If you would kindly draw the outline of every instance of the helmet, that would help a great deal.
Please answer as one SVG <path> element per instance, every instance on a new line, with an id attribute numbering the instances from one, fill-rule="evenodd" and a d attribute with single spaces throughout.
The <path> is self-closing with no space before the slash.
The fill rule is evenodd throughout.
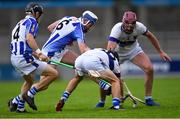
<path id="1" fill-rule="evenodd" d="M 82 15 L 82 18 L 85 19 L 90 20 L 88 21 L 94 25 L 98 19 L 98 18 L 95 14 L 90 11 L 84 11 Z"/>
<path id="2" fill-rule="evenodd" d="M 137 20 L 136 14 L 135 13 L 131 11 L 128 11 L 124 13 L 122 21 L 124 23 L 135 23 Z"/>
<path id="3" fill-rule="evenodd" d="M 40 4 L 32 2 L 28 4 L 25 9 L 26 14 L 27 13 L 31 12 L 29 13 L 35 14 L 37 12 L 41 15 L 43 12 L 43 8 Z"/>

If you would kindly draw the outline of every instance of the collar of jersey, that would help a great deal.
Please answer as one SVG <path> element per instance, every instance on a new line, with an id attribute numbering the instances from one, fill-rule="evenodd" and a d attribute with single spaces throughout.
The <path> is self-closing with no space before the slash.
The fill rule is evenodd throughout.
<path id="1" fill-rule="evenodd" d="M 29 15 L 26 15 L 25 19 L 26 18 L 31 18 L 35 20 L 36 22 L 36 20 L 33 16 Z"/>

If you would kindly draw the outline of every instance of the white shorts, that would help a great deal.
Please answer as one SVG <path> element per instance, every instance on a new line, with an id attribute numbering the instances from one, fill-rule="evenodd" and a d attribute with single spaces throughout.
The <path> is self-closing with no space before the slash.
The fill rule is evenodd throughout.
<path id="1" fill-rule="evenodd" d="M 125 54 L 121 53 L 123 54 L 119 53 L 119 63 L 121 64 L 125 62 L 126 61 L 130 61 L 131 60 L 140 53 L 144 51 L 142 49 L 139 45 L 134 48 L 129 52 Z"/>
<path id="2" fill-rule="evenodd" d="M 53 53 L 55 54 L 51 57 L 49 58 L 54 61 L 58 61 L 58 62 L 62 60 L 63 56 L 70 50 L 67 49 L 65 49 L 60 51 Z M 43 54 L 46 54 L 44 55 L 48 56 L 48 53 L 42 50 Z M 51 62 L 49 63 L 51 64 L 58 65 Z"/>
<path id="3" fill-rule="evenodd" d="M 27 63 L 25 59 L 22 55 L 11 55 L 11 62 L 14 67 L 22 76 L 25 75 L 29 75 L 31 72 L 36 71 L 37 74 L 40 74 L 44 71 L 48 64 L 46 62 L 40 61 L 36 59 L 34 59 L 33 63 Z"/>
<path id="4" fill-rule="evenodd" d="M 88 60 L 87 57 L 83 56 L 81 56 L 79 57 L 75 60 L 75 66 L 76 70 L 75 70 L 78 75 L 83 76 L 83 75 L 88 73 L 88 70 L 98 71 L 102 71 L 108 69 L 108 65 L 107 67 L 98 57 L 91 56 L 88 56 Z"/>

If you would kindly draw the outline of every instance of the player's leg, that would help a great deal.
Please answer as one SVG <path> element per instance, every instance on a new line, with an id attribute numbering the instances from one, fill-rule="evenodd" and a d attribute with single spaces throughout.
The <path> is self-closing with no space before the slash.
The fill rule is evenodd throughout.
<path id="1" fill-rule="evenodd" d="M 122 79 L 120 79 L 120 97 L 121 101 L 123 101 L 124 95 L 124 91 Z"/>
<path id="2" fill-rule="evenodd" d="M 99 88 L 100 94 L 100 100 L 99 101 L 96 105 L 97 108 L 100 108 L 105 106 L 106 95 L 106 91 L 101 88 Z"/>
<path id="3" fill-rule="evenodd" d="M 75 77 L 70 80 L 67 86 L 60 99 L 56 106 L 56 111 L 62 111 L 62 109 L 65 103 L 68 99 L 71 94 L 75 89 L 83 78 L 84 77 L 76 75 Z"/>
<path id="4" fill-rule="evenodd" d="M 97 108 L 102 107 L 104 107 L 106 98 L 106 96 L 111 94 L 111 86 L 107 89 L 109 90 L 104 90 L 104 89 L 100 87 L 99 90 L 100 88 L 100 99 L 98 103 L 96 105 Z M 124 91 L 123 92 L 124 88 L 123 90 L 123 84 L 121 78 L 120 81 L 120 99 L 123 103 Z"/>
<path id="5" fill-rule="evenodd" d="M 88 60 L 82 60 L 82 62 L 83 66 L 82 66 L 84 70 L 84 71 L 88 72 L 89 71 L 95 71 L 99 73 L 100 78 L 107 80 L 111 85 L 112 87 L 111 86 L 112 91 L 111 89 L 113 100 L 113 106 L 115 109 L 119 109 L 120 99 L 119 100 L 120 96 L 120 85 L 119 80 L 116 76 L 107 66 L 103 64 L 101 59 L 99 59 L 99 57 L 90 56 L 89 55 Z M 82 59 L 87 59 L 88 58 L 84 56 Z M 76 61 L 81 60 L 81 59 L 77 58 Z M 76 64 L 76 67 L 78 67 L 78 64 Z"/>
<path id="6" fill-rule="evenodd" d="M 33 72 L 35 69 L 35 68 L 30 66 L 26 61 L 24 58 L 15 57 L 11 57 L 11 60 L 13 65 L 16 69 L 23 77 L 25 81 L 22 86 L 21 89 L 21 93 L 17 96 L 9 101 L 8 103 L 10 111 L 25 112 L 26 112 L 25 107 L 24 109 L 25 102 L 23 98 L 23 94 L 27 93 L 28 89 L 29 90 L 33 83 Z M 18 63 L 21 62 L 20 64 Z"/>
<path id="7" fill-rule="evenodd" d="M 25 81 L 22 86 L 21 89 L 21 94 L 20 94 L 14 98 L 9 101 L 9 108 L 11 112 L 15 111 L 18 112 L 26 112 L 25 107 L 25 102 L 23 98 L 22 97 L 23 94 L 27 93 L 27 92 L 31 87 L 33 83 L 33 76 L 31 75 L 24 75 L 23 77 Z"/>
<path id="8" fill-rule="evenodd" d="M 31 89 L 32 89 L 32 93 L 30 89 L 30 91 L 28 91 L 28 95 L 31 97 L 34 97 L 35 94 L 40 91 L 47 89 L 50 84 L 55 80 L 57 79 L 58 75 L 58 71 L 49 65 L 47 64 L 46 68 L 44 69 L 41 75 L 42 76 L 40 80 L 38 81 L 40 82 L 38 82 L 34 85 L 33 86 Z M 34 92 L 33 90 L 34 88 Z"/>
<path id="9" fill-rule="evenodd" d="M 147 105 L 151 106 L 155 105 L 159 105 L 157 104 L 154 102 L 153 103 L 152 97 L 152 93 L 153 81 L 154 75 L 153 66 L 148 56 L 143 52 L 141 52 L 132 59 L 132 63 L 133 63 L 139 67 L 144 71 L 146 75 L 145 82 L 145 97 L 146 101 L 150 100 L 149 103 L 147 101 Z"/>
<path id="10" fill-rule="evenodd" d="M 143 52 L 137 55 L 132 59 L 132 63 L 133 63 L 138 66 L 146 73 L 145 84 L 145 95 L 147 96 L 151 96 L 152 94 L 153 78 L 153 66 L 148 56 Z"/>
<path id="11" fill-rule="evenodd" d="M 119 80 L 116 76 L 111 70 L 107 69 L 99 72 L 101 74 L 101 78 L 108 80 L 111 84 L 111 89 L 113 100 L 112 102 L 113 106 L 112 108 L 115 109 L 119 109 L 120 107 L 119 108 L 120 102 L 120 91 L 121 93 L 120 88 L 120 84 Z"/>
<path id="12" fill-rule="evenodd" d="M 66 52 L 65 53 L 62 58 L 61 61 L 62 62 L 68 64 L 74 65 L 75 61 L 78 56 L 79 55 L 74 52 L 70 50 L 69 50 Z"/>
<path id="13" fill-rule="evenodd" d="M 40 81 L 33 85 L 29 91 L 28 90 L 27 94 L 24 94 L 23 97 L 25 100 L 33 110 L 37 110 L 37 108 L 34 102 L 34 97 L 36 94 L 36 93 L 45 89 L 47 89 L 47 88 L 51 82 L 52 83 L 58 76 L 58 72 L 48 64 L 44 62 L 39 61 L 35 61 L 38 65 L 37 70 L 36 68 L 37 73 L 40 73 L 42 77 L 41 76 L 42 80 L 41 78 Z"/>
<path id="14" fill-rule="evenodd" d="M 26 112 L 25 107 L 25 101 L 22 97 L 22 95 L 28 92 L 28 91 L 31 87 L 33 83 L 34 77 L 33 79 L 34 75 L 33 73 L 32 73 L 28 75 L 24 75 L 23 77 L 25 80 L 25 81 L 21 88 L 21 92 L 20 101 L 18 102 L 18 106 L 16 111 L 19 112 Z"/>

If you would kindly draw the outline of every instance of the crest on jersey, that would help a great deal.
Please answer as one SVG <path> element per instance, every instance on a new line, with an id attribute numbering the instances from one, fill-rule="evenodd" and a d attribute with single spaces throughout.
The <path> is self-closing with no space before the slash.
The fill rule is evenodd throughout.
<path id="1" fill-rule="evenodd" d="M 31 31 L 34 32 L 35 30 L 35 25 L 33 24 L 31 28 Z"/>

